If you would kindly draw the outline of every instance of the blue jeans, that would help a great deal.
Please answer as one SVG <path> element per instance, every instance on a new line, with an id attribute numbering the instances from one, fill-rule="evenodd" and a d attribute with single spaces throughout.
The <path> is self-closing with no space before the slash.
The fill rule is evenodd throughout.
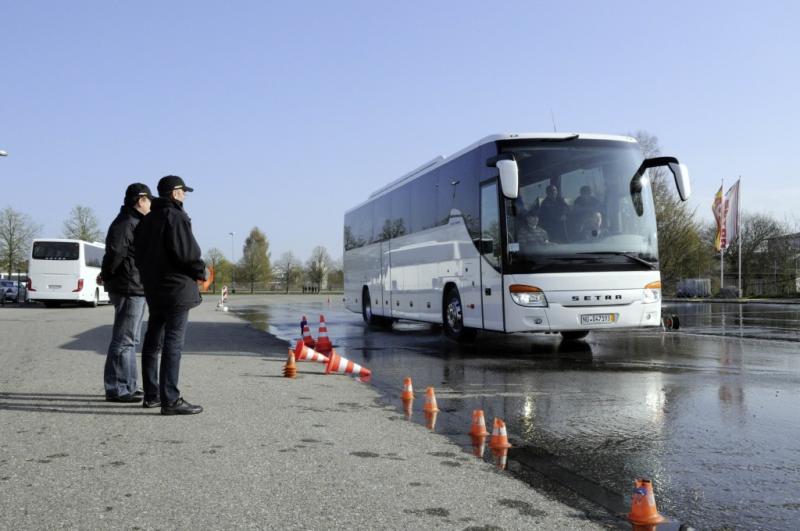
<path id="1" fill-rule="evenodd" d="M 184 343 L 189 311 L 185 310 L 168 312 L 160 311 L 155 311 L 151 309 L 142 352 L 142 366 L 145 400 L 152 401 L 160 400 L 162 404 L 175 402 L 181 396 L 178 388 L 178 384 L 181 356 Z M 160 370 L 160 379 L 159 377 L 158 360 L 159 350 L 161 351 Z"/>
<path id="2" fill-rule="evenodd" d="M 145 296 L 130 296 L 110 293 L 109 297 L 115 309 L 114 321 L 111 342 L 108 348 L 104 372 L 104 383 L 106 397 L 115 397 L 131 394 L 137 391 L 136 345 L 139 341 L 145 305 Z"/>

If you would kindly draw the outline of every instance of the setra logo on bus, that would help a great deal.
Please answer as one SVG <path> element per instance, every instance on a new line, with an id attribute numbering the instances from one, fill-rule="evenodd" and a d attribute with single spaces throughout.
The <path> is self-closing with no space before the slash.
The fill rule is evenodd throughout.
<path id="1" fill-rule="evenodd" d="M 583 297 L 577 296 L 572 296 L 571 300 L 575 302 L 582 301 L 603 301 L 622 300 L 622 295 L 613 295 L 608 294 L 604 295 L 584 295 Z"/>

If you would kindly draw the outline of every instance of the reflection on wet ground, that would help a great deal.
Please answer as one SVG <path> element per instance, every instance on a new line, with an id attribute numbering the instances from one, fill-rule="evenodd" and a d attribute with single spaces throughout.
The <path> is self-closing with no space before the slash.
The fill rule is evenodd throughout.
<path id="1" fill-rule="evenodd" d="M 366 329 L 359 316 L 346 311 L 339 305 L 277 303 L 269 306 L 231 308 L 257 326 L 289 341 L 300 337 L 299 318 L 307 314 L 315 337 L 317 314 L 325 313 L 332 341 L 340 354 L 373 370 L 372 384 L 402 413 L 400 397 L 404 376 L 412 377 L 417 397 L 410 411 L 410 421 L 431 425 L 422 412 L 424 388 L 434 386 L 440 410 L 431 428 L 457 442 L 470 452 L 476 452 L 468 435 L 473 409 L 484 409 L 488 429 L 496 416 L 505 420 L 513 447 L 507 453 L 508 470 L 611 525 L 620 524 L 597 505 L 615 515 L 627 511 L 634 479 L 645 476 L 653 480 L 660 511 L 677 520 L 702 528 L 793 528 L 800 514 L 796 493 L 800 490 L 800 413 L 796 407 L 800 393 L 800 352 L 796 343 L 798 314 L 793 307 L 715 308 L 708 312 L 693 305 L 675 305 L 670 309 L 681 316 L 682 328 L 675 332 L 647 331 L 592 334 L 586 342 L 562 343 L 557 336 L 482 334 L 472 346 L 459 346 L 442 339 L 439 328 L 423 324 L 399 322 L 389 330 Z M 482 457 L 493 464 L 497 458 L 486 448 Z M 774 335 L 791 341 L 762 341 Z M 735 320 L 730 312 L 741 313 Z"/>
<path id="2" fill-rule="evenodd" d="M 749 304 L 696 303 L 670 303 L 664 307 L 679 316 L 682 331 L 700 334 L 729 336 L 745 338 L 792 341 L 800 341 L 800 305 L 788 305 L 753 303 Z"/>

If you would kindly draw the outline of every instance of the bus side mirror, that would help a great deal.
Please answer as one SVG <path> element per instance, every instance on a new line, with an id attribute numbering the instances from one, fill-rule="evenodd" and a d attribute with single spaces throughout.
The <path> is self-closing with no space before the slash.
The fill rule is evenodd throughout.
<path id="1" fill-rule="evenodd" d="M 494 157 L 490 157 L 486 162 L 487 167 L 495 167 L 499 170 L 501 190 L 504 196 L 509 199 L 516 199 L 519 194 L 519 186 L 518 167 L 513 153 L 504 153 Z"/>
<path id="2" fill-rule="evenodd" d="M 688 200 L 691 194 L 691 185 L 688 168 L 683 164 L 677 162 L 667 164 L 674 177 L 677 189 L 682 202 Z"/>

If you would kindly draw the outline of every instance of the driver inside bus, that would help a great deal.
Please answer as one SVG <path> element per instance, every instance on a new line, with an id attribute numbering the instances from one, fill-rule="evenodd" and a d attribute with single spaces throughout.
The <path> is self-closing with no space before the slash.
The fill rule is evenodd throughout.
<path id="1" fill-rule="evenodd" d="M 531 211 L 524 216 L 524 222 L 520 227 L 518 233 L 518 241 L 524 249 L 531 246 L 543 245 L 548 243 L 548 234 L 546 230 L 539 226 L 539 218 L 537 212 Z"/>

